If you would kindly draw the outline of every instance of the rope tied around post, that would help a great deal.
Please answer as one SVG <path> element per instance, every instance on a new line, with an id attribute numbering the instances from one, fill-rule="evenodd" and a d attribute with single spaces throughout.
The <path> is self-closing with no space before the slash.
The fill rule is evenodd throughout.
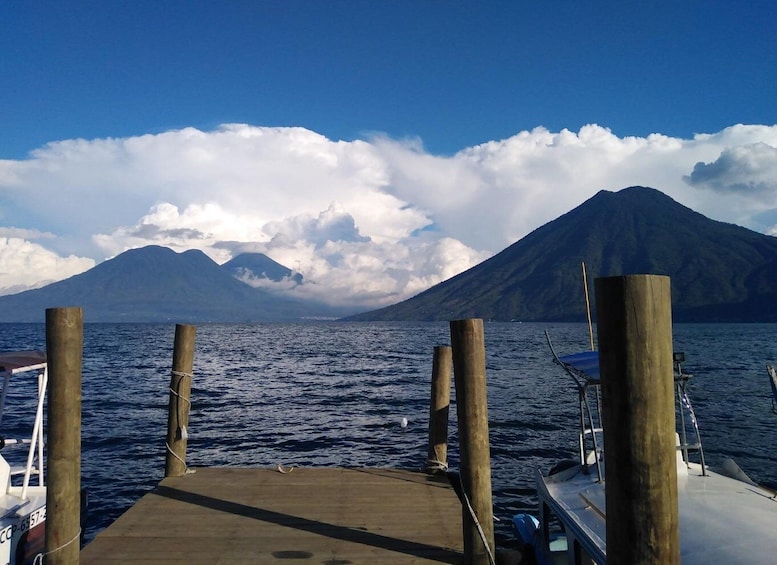
<path id="1" fill-rule="evenodd" d="M 43 552 L 36 554 L 33 561 L 33 565 L 42 565 L 46 556 L 51 555 L 67 547 L 79 539 L 83 530 L 79 527 L 77 532 L 74 537 L 65 543 L 49 551 Z"/>
<path id="2" fill-rule="evenodd" d="M 185 460 L 175 453 L 169 444 L 170 443 L 165 442 L 167 452 L 171 454 L 174 458 L 181 462 L 184 467 L 184 474 L 193 474 L 197 471 L 189 468 Z"/>
<path id="3" fill-rule="evenodd" d="M 183 400 L 187 403 L 186 410 L 187 414 L 191 406 L 191 399 L 180 394 L 180 390 L 174 390 L 172 387 L 169 387 L 170 393 L 176 397 L 176 412 L 179 422 L 183 419 L 181 414 L 179 401 Z M 193 374 L 181 371 L 171 370 L 171 376 L 180 377 L 177 383 L 178 388 L 180 389 L 180 385 L 184 378 L 187 378 L 193 381 Z M 177 430 L 178 439 L 188 439 L 188 432 L 186 426 L 179 426 Z"/>
<path id="4" fill-rule="evenodd" d="M 478 519 L 475 511 L 465 490 L 459 474 L 455 472 L 446 472 L 446 476 L 461 502 L 467 510 L 470 517 L 476 529 L 487 555 L 490 565 L 496 565 L 495 558 L 486 535 Z"/>
<path id="5" fill-rule="evenodd" d="M 427 473 L 447 472 L 449 467 L 446 462 L 433 459 L 427 459 L 425 469 Z"/>
<path id="6" fill-rule="evenodd" d="M 189 378 L 189 386 L 193 378 L 193 373 L 175 370 L 171 370 L 171 376 L 178 379 L 174 381 L 176 388 L 173 388 L 172 382 L 169 388 L 170 394 L 175 397 L 175 408 L 176 420 L 178 424 L 176 431 L 176 439 L 181 440 L 188 440 L 188 431 L 186 425 L 179 424 L 188 417 L 188 413 L 191 407 L 191 399 L 180 393 L 181 384 L 185 379 Z M 183 474 L 192 474 L 197 471 L 189 468 L 185 459 L 180 456 L 171 446 L 168 440 L 165 443 L 166 450 L 173 458 L 181 463 L 184 469 Z M 185 401 L 182 404 L 181 400 Z"/>

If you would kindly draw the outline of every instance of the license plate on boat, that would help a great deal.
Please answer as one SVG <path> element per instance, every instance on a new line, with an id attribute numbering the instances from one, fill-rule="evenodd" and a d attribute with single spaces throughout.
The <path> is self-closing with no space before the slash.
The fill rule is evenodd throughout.
<path id="1" fill-rule="evenodd" d="M 16 519 L 6 517 L 4 526 L 0 532 L 0 564 L 8 565 L 12 563 L 19 565 L 33 563 L 36 555 L 44 551 L 45 539 L 45 532 L 46 508 L 42 507 L 26 516 L 21 516 Z"/>

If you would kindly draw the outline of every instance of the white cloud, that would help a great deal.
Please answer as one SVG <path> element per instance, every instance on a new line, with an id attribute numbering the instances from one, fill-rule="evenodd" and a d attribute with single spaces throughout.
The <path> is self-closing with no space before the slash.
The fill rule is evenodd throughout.
<path id="1" fill-rule="evenodd" d="M 78 274 L 95 266 L 95 262 L 91 259 L 72 256 L 62 257 L 34 243 L 15 237 L 0 237 L 0 295 L 11 294 L 27 289 L 37 287 Z"/>
<path id="2" fill-rule="evenodd" d="M 55 238 L 56 236 L 49 232 L 41 232 L 35 229 L 28 229 L 8 227 L 10 228 L 0 227 L 0 237 L 11 238 L 16 238 L 26 240 L 51 239 Z"/>
<path id="3" fill-rule="evenodd" d="M 709 188 L 722 192 L 735 192 L 750 196 L 771 198 L 772 202 L 777 194 L 777 148 L 762 142 L 737 146 L 724 149 L 716 160 L 710 163 L 699 162 L 694 167 L 693 171 L 685 178 L 689 184 L 703 188 Z"/>
<path id="4" fill-rule="evenodd" d="M 0 289 L 61 278 L 129 248 L 151 244 L 166 245 L 179 251 L 199 247 L 220 263 L 243 251 L 258 251 L 303 274 L 307 283 L 287 290 L 333 302 L 378 306 L 402 300 L 479 262 L 574 207 L 602 189 L 615 190 L 634 185 L 652 186 L 709 217 L 767 232 L 764 218 L 774 217 L 777 169 L 777 126 L 736 125 L 719 132 L 681 140 L 656 133 L 646 137 L 620 137 L 606 128 L 589 124 L 578 131 L 537 129 L 472 147 L 447 158 L 426 153 L 420 143 L 376 137 L 369 141 L 337 142 L 304 128 L 267 128 L 230 123 L 208 133 L 193 128 L 123 139 L 69 140 L 48 144 L 21 161 L 0 160 L 0 236 L 8 238 L 0 250 L 0 260 L 16 265 L 13 276 L 7 268 L 0 275 Z M 45 259 L 23 263 L 13 257 L 24 246 Z"/>
<path id="5" fill-rule="evenodd" d="M 289 294 L 302 298 L 316 299 L 336 305 L 355 305 L 367 308 L 389 305 L 416 294 L 486 259 L 490 254 L 475 251 L 452 238 L 430 239 L 419 237 L 400 244 L 387 243 L 330 241 L 321 247 L 283 239 L 284 245 L 279 246 L 275 240 L 261 250 L 280 262 L 296 270 L 295 261 L 302 266 L 305 284 L 293 287 Z"/>
<path id="6" fill-rule="evenodd" d="M 179 252 L 194 248 L 206 250 L 216 262 L 223 263 L 231 258 L 230 251 L 215 246 L 221 241 L 226 240 L 249 241 L 266 239 L 259 227 L 253 226 L 253 217 L 227 211 L 219 204 L 214 202 L 208 202 L 203 204 L 190 204 L 181 212 L 176 205 L 168 203 L 155 204 L 134 226 L 119 226 L 110 233 L 94 235 L 92 239 L 98 247 L 104 251 L 107 256 L 112 257 L 126 250 L 152 244 L 165 246 Z"/>
<path id="7" fill-rule="evenodd" d="M 298 216 L 266 224 L 263 231 L 276 242 L 284 242 L 307 241 L 313 243 L 317 248 L 322 247 L 329 242 L 368 242 L 370 238 L 363 236 L 356 227 L 354 218 L 340 205 L 333 203 L 328 209 L 320 213 L 317 218 L 305 215 Z"/>

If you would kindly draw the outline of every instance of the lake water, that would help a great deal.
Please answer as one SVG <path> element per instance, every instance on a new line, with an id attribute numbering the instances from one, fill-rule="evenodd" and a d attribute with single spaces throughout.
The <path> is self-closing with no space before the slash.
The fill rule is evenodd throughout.
<path id="1" fill-rule="evenodd" d="M 448 323 L 319 323 L 303 324 L 204 325 L 197 328 L 187 462 L 191 466 L 367 466 L 418 469 L 425 464 L 433 346 L 450 344 Z M 82 486 L 89 490 L 90 503 L 86 537 L 88 541 L 158 483 L 164 472 L 166 420 L 175 325 L 117 324 L 86 324 L 84 330 L 82 457 Z M 560 355 L 588 348 L 588 326 L 577 324 L 486 323 L 485 327 L 493 488 L 498 535 L 509 535 L 509 517 L 518 511 L 534 511 L 534 473 L 576 453 L 576 389 L 550 358 L 543 331 L 548 330 Z M 777 325 L 688 325 L 674 326 L 674 349 L 686 351 L 686 370 L 694 375 L 688 387 L 700 424 L 707 463 L 713 465 L 732 456 L 754 480 L 777 489 L 777 416 L 772 411 L 766 365 L 777 362 Z M 45 329 L 42 324 L 1 324 L 0 350 L 45 348 Z M 10 438 L 24 429 L 13 410 L 19 403 L 32 406 L 20 388 L 7 402 L 12 412 L 3 419 L 3 434 Z M 454 470 L 458 466 L 455 405 L 451 405 L 449 461 Z"/>

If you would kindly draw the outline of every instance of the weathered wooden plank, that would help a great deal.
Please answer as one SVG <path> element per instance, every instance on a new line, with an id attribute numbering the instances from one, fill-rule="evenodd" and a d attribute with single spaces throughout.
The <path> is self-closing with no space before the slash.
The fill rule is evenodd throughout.
<path id="1" fill-rule="evenodd" d="M 81 563 L 111 565 L 145 563 L 223 563 L 344 564 L 348 563 L 399 564 L 460 563 L 462 549 L 461 509 L 455 494 L 444 479 L 420 473 L 387 469 L 357 469 L 301 468 L 285 474 L 273 469 L 245 468 L 204 468 L 193 474 L 166 479 L 102 533 L 81 552 Z"/>

